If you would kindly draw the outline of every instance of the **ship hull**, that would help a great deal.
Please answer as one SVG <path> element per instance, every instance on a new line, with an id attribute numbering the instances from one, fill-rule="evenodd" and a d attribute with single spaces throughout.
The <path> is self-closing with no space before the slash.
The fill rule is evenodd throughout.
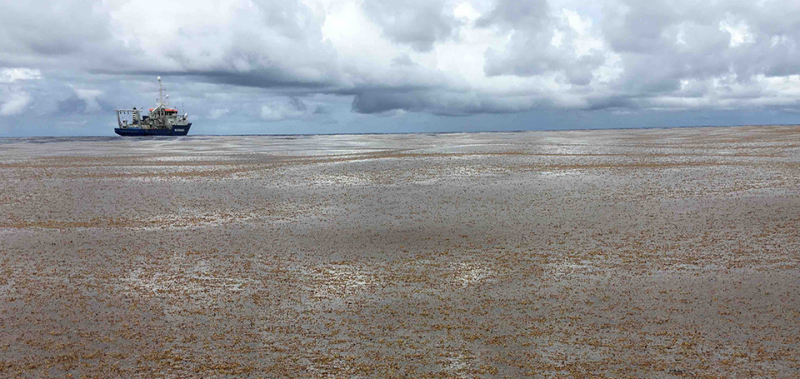
<path id="1" fill-rule="evenodd" d="M 169 129 L 153 129 L 131 128 L 115 128 L 115 133 L 121 136 L 183 136 L 187 135 L 192 124 L 190 123 L 186 125 L 176 125 Z"/>

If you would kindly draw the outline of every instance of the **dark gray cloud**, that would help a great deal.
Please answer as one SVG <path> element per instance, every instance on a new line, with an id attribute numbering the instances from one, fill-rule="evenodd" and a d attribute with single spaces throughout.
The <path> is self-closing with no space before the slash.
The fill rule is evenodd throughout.
<path id="1" fill-rule="evenodd" d="M 59 101 L 57 105 L 57 115 L 70 115 L 87 113 L 90 107 L 87 101 L 79 98 L 75 94 L 66 99 Z"/>
<path id="2" fill-rule="evenodd" d="M 416 65 L 411 59 L 408 54 L 403 54 L 396 57 L 392 60 L 392 66 L 414 66 Z"/>
<path id="3" fill-rule="evenodd" d="M 277 121 L 281 121 L 291 119 L 306 119 L 326 115 L 330 113 L 330 109 L 324 105 L 318 104 L 308 104 L 306 100 L 293 96 L 290 97 L 274 98 L 267 100 L 260 110 L 260 115 L 263 120 L 272 122 Z"/>
<path id="4" fill-rule="evenodd" d="M 355 95 L 352 105 L 352 111 L 359 113 L 372 114 L 398 110 L 413 112 L 423 112 L 441 116 L 467 116 L 475 114 L 490 114 L 511 113 L 534 109 L 549 107 L 554 105 L 551 100 L 540 96 L 520 96 L 514 97 L 494 96 L 472 91 L 419 90 L 405 91 L 396 91 L 388 89 L 377 89 L 373 90 L 366 90 Z"/>
<path id="5" fill-rule="evenodd" d="M 479 18 L 475 25 L 479 27 L 498 26 L 515 29 L 521 27 L 527 29 L 537 29 L 541 27 L 542 22 L 548 18 L 550 9 L 548 2 L 544 0 L 516 1 L 517 0 L 498 0 L 491 11 Z"/>
<path id="6" fill-rule="evenodd" d="M 449 39 L 453 36 L 459 24 L 453 15 L 452 8 L 447 9 L 445 0 L 407 0 L 403 1 L 387 0 L 365 0 L 362 6 L 367 16 L 380 27 L 384 35 L 391 41 L 412 46 L 416 50 L 422 52 L 430 51 L 436 41 Z"/>
<path id="7" fill-rule="evenodd" d="M 82 95 L 74 94 L 65 99 L 58 101 L 55 115 L 78 115 L 82 114 L 93 115 L 100 115 L 112 112 L 115 107 L 105 100 L 99 97 L 101 95 L 98 90 L 97 95 L 81 93 Z"/>

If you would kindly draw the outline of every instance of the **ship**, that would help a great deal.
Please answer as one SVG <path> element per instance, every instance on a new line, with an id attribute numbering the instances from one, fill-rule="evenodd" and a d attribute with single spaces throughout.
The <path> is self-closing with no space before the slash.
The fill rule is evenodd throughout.
<path id="1" fill-rule="evenodd" d="M 188 114 L 180 115 L 177 109 L 169 107 L 169 98 L 163 86 L 161 77 L 157 77 L 159 85 L 159 97 L 154 108 L 149 109 L 149 115 L 142 116 L 142 109 L 121 109 L 115 110 L 119 127 L 115 129 L 115 133 L 121 136 L 183 136 L 187 135 L 192 124 L 188 120 Z"/>

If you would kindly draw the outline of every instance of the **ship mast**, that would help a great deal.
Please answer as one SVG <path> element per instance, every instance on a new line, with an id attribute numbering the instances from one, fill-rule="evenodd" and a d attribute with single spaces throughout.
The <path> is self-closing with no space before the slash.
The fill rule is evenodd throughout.
<path id="1" fill-rule="evenodd" d="M 164 104 L 163 95 L 164 90 L 162 84 L 162 80 L 160 76 L 157 77 L 157 78 L 159 85 L 159 105 Z"/>

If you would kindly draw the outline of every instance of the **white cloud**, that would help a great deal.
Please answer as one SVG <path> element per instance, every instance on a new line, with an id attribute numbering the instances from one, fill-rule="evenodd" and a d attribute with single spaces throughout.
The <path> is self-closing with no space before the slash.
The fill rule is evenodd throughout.
<path id="1" fill-rule="evenodd" d="M 745 21 L 732 22 L 727 20 L 722 20 L 719 24 L 720 29 L 730 33 L 730 40 L 729 47 L 734 48 L 746 43 L 754 43 L 754 37 Z"/>
<path id="2" fill-rule="evenodd" d="M 95 113 L 101 110 L 101 107 L 98 101 L 98 97 L 102 95 L 103 91 L 95 89 L 88 89 L 74 88 L 75 95 L 80 99 L 84 101 L 86 105 L 84 113 L 90 114 Z"/>
<path id="3" fill-rule="evenodd" d="M 113 39 L 125 42 L 136 53 L 129 56 L 129 64 L 119 67 L 124 70 L 131 65 L 149 70 L 227 74 L 234 76 L 244 73 L 264 86 L 279 83 L 299 84 L 325 82 L 335 78 L 336 73 L 329 64 L 335 61 L 335 50 L 321 38 L 320 27 L 326 16 L 297 0 L 255 2 L 244 0 L 219 1 L 208 0 L 164 2 L 157 0 L 133 1 L 111 1 L 109 16 L 114 26 L 110 31 Z M 142 27 L 141 21 L 146 19 L 148 27 Z"/>
<path id="4" fill-rule="evenodd" d="M 5 100 L 0 107 L 0 116 L 10 116 L 19 114 L 23 112 L 31 100 L 31 96 L 25 92 L 12 92 L 6 96 Z"/>
<path id="5" fill-rule="evenodd" d="M 39 80 L 43 78 L 41 70 L 21 67 L 19 68 L 4 68 L 0 69 L 0 84 L 6 84 L 0 88 L 0 116 L 10 116 L 19 114 L 23 112 L 32 100 L 32 97 L 25 89 L 26 82 L 35 81 Z"/>
<path id="6" fill-rule="evenodd" d="M 24 68 L 5 68 L 0 70 L 0 83 L 6 83 L 4 84 L 13 83 L 18 81 L 31 80 L 35 80 L 42 79 L 42 75 L 40 70 L 36 69 Z"/>
<path id="7" fill-rule="evenodd" d="M 481 13 L 475 9 L 471 3 L 467 2 L 464 2 L 459 4 L 453 9 L 453 13 L 455 17 L 460 19 L 464 19 L 470 22 L 474 22 L 481 17 Z"/>
<path id="8" fill-rule="evenodd" d="M 213 109 L 210 113 L 208 117 L 210 119 L 218 119 L 223 116 L 229 113 L 231 109 L 225 108 L 216 108 L 218 109 Z"/>

